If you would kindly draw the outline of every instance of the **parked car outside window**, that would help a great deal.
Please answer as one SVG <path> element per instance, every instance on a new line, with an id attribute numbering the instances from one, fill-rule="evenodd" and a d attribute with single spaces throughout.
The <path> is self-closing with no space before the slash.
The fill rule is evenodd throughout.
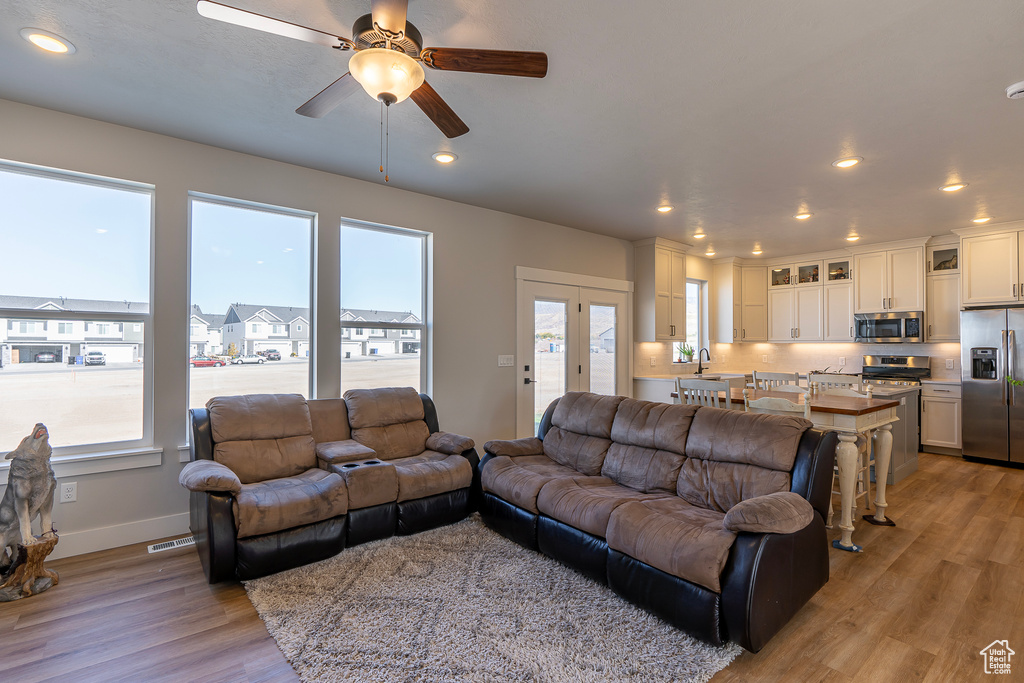
<path id="1" fill-rule="evenodd" d="M 253 354 L 249 354 L 251 355 L 237 356 L 230 361 L 234 364 L 263 364 L 266 359 L 261 356 Z"/>
<path id="2" fill-rule="evenodd" d="M 55 354 L 48 352 L 42 352 L 36 354 L 34 358 L 36 363 L 52 363 L 56 361 Z"/>
<path id="3" fill-rule="evenodd" d="M 269 360 L 277 361 L 281 360 L 281 355 L 279 351 L 275 349 L 269 349 L 265 351 L 265 357 Z"/>
<path id="4" fill-rule="evenodd" d="M 214 366 L 218 367 L 226 365 L 223 360 L 218 359 L 205 356 L 194 356 L 189 361 L 190 367 L 209 367 Z"/>
<path id="5" fill-rule="evenodd" d="M 89 351 L 84 358 L 84 365 L 105 365 L 106 361 L 105 354 L 100 351 Z"/>

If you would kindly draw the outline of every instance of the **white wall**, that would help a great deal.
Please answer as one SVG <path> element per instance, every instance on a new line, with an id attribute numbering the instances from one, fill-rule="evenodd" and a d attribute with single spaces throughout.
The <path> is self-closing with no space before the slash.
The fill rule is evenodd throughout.
<path id="1" fill-rule="evenodd" d="M 433 233 L 433 346 L 432 391 L 443 429 L 469 435 L 477 441 L 514 437 L 515 368 L 497 368 L 496 356 L 515 352 L 515 265 L 633 280 L 633 252 L 631 243 L 559 226 L 106 123 L 0 100 L 0 119 L 7 134 L 0 137 L 0 158 L 153 184 L 156 188 L 155 295 L 153 302 L 155 370 L 155 445 L 164 449 L 162 466 L 78 477 L 78 503 L 55 506 L 54 520 L 63 537 L 56 553 L 67 555 L 186 531 L 187 494 L 178 484 L 178 447 L 185 443 L 189 303 L 187 289 L 187 192 L 195 191 L 310 211 L 318 213 L 318 283 L 316 340 L 326 351 L 315 366 L 317 396 L 339 396 L 339 221 L 341 217 L 427 231 Z"/>

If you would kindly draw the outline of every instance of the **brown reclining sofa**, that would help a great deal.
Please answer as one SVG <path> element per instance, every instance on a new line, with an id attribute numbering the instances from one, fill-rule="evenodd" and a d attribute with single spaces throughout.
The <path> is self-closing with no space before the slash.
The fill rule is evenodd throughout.
<path id="1" fill-rule="evenodd" d="M 477 502 L 471 494 L 478 460 L 472 439 L 439 431 L 436 411 L 430 398 L 409 387 L 346 391 L 343 399 L 306 399 L 296 394 L 266 394 L 212 398 L 205 409 L 191 409 L 191 462 L 184 467 L 178 481 L 190 491 L 190 524 L 203 567 L 210 584 L 229 579 L 247 580 L 330 557 L 348 546 L 398 534 L 409 534 L 464 519 Z"/>
<path id="2" fill-rule="evenodd" d="M 487 442 L 480 468 L 482 489 L 481 514 L 491 528 L 522 545 L 540 551 L 607 585 L 624 597 L 688 633 L 717 646 L 730 640 L 756 653 L 828 580 L 828 549 L 824 520 L 830 497 L 836 434 L 813 429 L 804 418 L 660 403 L 572 391 L 550 405 L 540 423 L 537 438 Z"/>

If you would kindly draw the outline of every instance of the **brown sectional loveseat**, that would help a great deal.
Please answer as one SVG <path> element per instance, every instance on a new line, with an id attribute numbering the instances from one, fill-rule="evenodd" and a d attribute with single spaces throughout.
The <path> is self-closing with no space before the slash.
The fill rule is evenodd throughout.
<path id="1" fill-rule="evenodd" d="M 211 583 L 233 578 L 250 579 L 330 557 L 348 546 L 393 535 L 409 534 L 463 519 L 477 502 L 472 494 L 477 456 L 472 439 L 440 431 L 432 399 L 408 387 L 347 391 L 343 399 L 305 399 L 299 395 L 251 395 L 213 398 L 204 409 L 191 410 L 191 458 L 178 479 L 190 492 L 190 524 L 205 573 Z"/>
<path id="2" fill-rule="evenodd" d="M 607 585 L 624 597 L 695 636 L 715 644 L 731 641 L 757 652 L 829 578 L 824 518 L 829 504 L 836 435 L 815 430 L 802 418 L 641 401 L 572 391 L 551 404 L 542 420 L 536 438 L 488 442 L 480 465 L 483 519 L 490 527 L 525 546 L 540 551 Z"/>

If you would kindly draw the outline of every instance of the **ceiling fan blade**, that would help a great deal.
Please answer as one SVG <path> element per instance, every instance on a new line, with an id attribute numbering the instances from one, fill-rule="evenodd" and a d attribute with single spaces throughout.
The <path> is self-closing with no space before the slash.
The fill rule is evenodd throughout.
<path id="1" fill-rule="evenodd" d="M 444 70 L 542 78 L 546 75 L 548 62 L 546 53 L 537 52 L 428 47 L 421 51 L 420 58 L 429 67 L 440 70 Z"/>
<path id="2" fill-rule="evenodd" d="M 350 73 L 346 73 L 297 109 L 295 113 L 312 118 L 321 118 L 338 106 L 347 97 L 358 90 L 360 85 Z"/>
<path id="3" fill-rule="evenodd" d="M 205 17 L 269 33 L 335 48 L 346 49 L 353 47 L 349 39 L 306 27 L 207 0 L 198 0 L 197 11 Z"/>
<path id="4" fill-rule="evenodd" d="M 469 132 L 468 127 L 432 87 L 425 81 L 420 87 L 413 91 L 410 97 L 441 131 L 447 138 L 454 138 Z"/>
<path id="5" fill-rule="evenodd" d="M 381 28 L 395 34 L 404 32 L 406 28 L 406 23 L 408 0 L 371 0 L 371 7 L 372 20 Z"/>

